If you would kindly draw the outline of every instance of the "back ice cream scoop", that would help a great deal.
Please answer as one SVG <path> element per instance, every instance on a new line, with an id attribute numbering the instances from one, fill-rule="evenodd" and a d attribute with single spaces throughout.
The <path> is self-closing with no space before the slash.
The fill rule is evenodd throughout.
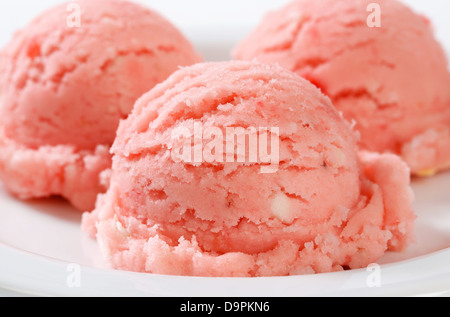
<path id="1" fill-rule="evenodd" d="M 450 76 L 446 54 L 436 38 L 430 21 L 396 0 L 348 0 L 344 1 L 322 0 L 296 0 L 274 12 L 268 13 L 259 26 L 238 45 L 234 52 L 235 58 L 243 60 L 256 60 L 263 63 L 278 64 L 298 74 L 311 81 L 330 97 L 335 107 L 350 121 L 354 120 L 361 137 L 360 146 L 367 150 L 400 155 L 409 165 L 414 175 L 430 175 L 450 167 Z"/>

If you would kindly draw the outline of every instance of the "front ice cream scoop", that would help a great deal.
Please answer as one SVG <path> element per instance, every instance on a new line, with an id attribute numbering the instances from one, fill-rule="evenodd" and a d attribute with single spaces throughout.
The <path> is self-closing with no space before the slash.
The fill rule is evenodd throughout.
<path id="1" fill-rule="evenodd" d="M 344 1 L 322 0 L 296 0 L 284 7 L 267 15 L 256 29 L 239 44 L 234 53 L 237 59 L 257 61 L 272 64 L 278 64 L 306 78 L 318 86 L 349 121 L 354 120 L 361 135 L 361 146 L 366 150 L 399 154 L 408 164 L 414 174 L 423 175 L 450 167 L 450 76 L 446 54 L 434 36 L 430 21 L 395 0 L 350 0 Z"/>
<path id="2" fill-rule="evenodd" d="M 310 83 L 285 69 L 251 62 L 202 63 L 182 69 L 139 99 L 130 117 L 121 123 L 112 151 L 114 155 L 110 186 L 106 194 L 100 196 L 93 214 L 84 214 L 83 228 L 97 239 L 103 254 L 116 269 L 163 274 L 203 276 L 276 276 L 341 270 L 345 267 L 361 268 L 375 261 L 388 250 L 403 250 L 413 239 L 414 214 L 411 207 L 412 194 L 409 185 L 409 168 L 396 156 L 357 152 L 355 134 L 334 108 L 329 99 Z"/>
<path id="3" fill-rule="evenodd" d="M 96 196 L 102 186 L 99 181 L 99 172 L 111 166 L 109 148 L 113 142 L 119 121 L 127 117 L 138 97 L 165 79 L 180 66 L 190 65 L 201 61 L 192 46 L 172 24 L 158 14 L 139 5 L 119 0 L 81 0 L 70 6 L 66 4 L 60 5 L 40 15 L 27 26 L 15 34 L 11 41 L 0 53 L 0 178 L 8 190 L 23 199 L 59 195 L 66 197 L 80 210 L 89 210 L 93 208 Z"/>

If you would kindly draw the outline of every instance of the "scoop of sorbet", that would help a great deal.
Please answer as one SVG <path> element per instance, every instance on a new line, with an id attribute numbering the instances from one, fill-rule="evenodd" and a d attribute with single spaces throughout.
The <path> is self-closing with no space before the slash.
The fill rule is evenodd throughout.
<path id="1" fill-rule="evenodd" d="M 396 0 L 350 0 L 344 1 L 322 0 L 297 0 L 283 8 L 267 15 L 262 22 L 236 49 L 234 53 L 237 59 L 251 60 L 280 65 L 308 79 L 322 89 L 348 121 L 356 121 L 356 128 L 361 134 L 361 147 L 371 151 L 397 153 L 407 162 L 414 174 L 429 175 L 450 166 L 450 76 L 445 52 L 435 38 L 429 21 Z"/>
<path id="2" fill-rule="evenodd" d="M 181 65 L 190 65 L 200 61 L 192 46 L 174 26 L 158 14 L 131 2 L 115 0 L 79 0 L 74 6 L 60 5 L 42 14 L 22 30 L 16 33 L 11 41 L 0 53 L 0 178 L 9 191 L 23 199 L 61 195 L 65 197 L 81 210 L 90 210 L 94 207 L 96 195 L 103 190 L 98 173 L 110 167 L 111 159 L 108 151 L 114 139 L 119 120 L 126 118 L 138 97 L 165 79 Z"/>
<path id="3" fill-rule="evenodd" d="M 121 123 L 112 151 L 114 155 L 110 186 L 106 194 L 99 196 L 95 212 L 84 215 L 83 228 L 97 238 L 102 252 L 114 268 L 161 274 L 200 276 L 277 276 L 341 270 L 345 267 L 360 268 L 374 262 L 388 250 L 402 250 L 412 241 L 415 216 L 411 207 L 412 195 L 409 185 L 409 169 L 397 156 L 366 153 L 357 154 L 355 134 L 324 95 L 308 81 L 282 68 L 248 62 L 202 63 L 182 69 L 139 99 L 130 117 Z"/>

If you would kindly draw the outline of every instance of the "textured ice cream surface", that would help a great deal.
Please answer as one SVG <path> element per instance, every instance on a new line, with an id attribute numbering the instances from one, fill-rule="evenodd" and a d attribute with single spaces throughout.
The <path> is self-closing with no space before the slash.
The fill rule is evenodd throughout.
<path id="1" fill-rule="evenodd" d="M 113 142 L 119 121 L 127 117 L 138 97 L 165 79 L 180 66 L 191 65 L 201 60 L 191 45 L 171 23 L 153 11 L 131 2 L 116 0 L 82 0 L 76 2 L 80 11 L 69 11 L 67 4 L 62 4 L 42 14 L 13 36 L 12 40 L 0 53 L 0 130 L 0 177 L 7 189 L 21 198 L 43 197 L 61 194 L 82 210 L 93 209 L 99 187 L 98 172 L 110 162 L 109 148 Z M 70 23 L 73 14 L 79 14 L 79 25 Z M 73 171 L 88 178 L 69 177 Z"/>
<path id="2" fill-rule="evenodd" d="M 407 162 L 414 174 L 422 174 L 450 167 L 450 76 L 445 52 L 434 36 L 430 21 L 396 0 L 383 0 L 374 2 L 379 5 L 380 27 L 370 27 L 374 1 L 362 0 L 335 1 L 331 0 L 297 0 L 276 11 L 269 13 L 250 35 L 239 44 L 234 53 L 236 59 L 251 60 L 272 64 L 278 64 L 310 80 L 332 99 L 333 104 L 342 112 L 347 120 L 356 120 L 356 128 L 361 134 L 361 147 L 371 151 L 397 153 Z"/>
<path id="3" fill-rule="evenodd" d="M 374 262 L 388 250 L 402 250 L 413 241 L 414 215 L 411 204 L 413 198 L 409 185 L 409 168 L 396 156 L 388 154 L 357 153 L 355 133 L 323 94 L 309 82 L 284 68 L 249 62 L 202 63 L 182 69 L 139 99 L 130 117 L 121 123 L 112 150 L 114 157 L 109 189 L 104 195 L 100 195 L 94 213 L 83 215 L 83 229 L 98 239 L 102 252 L 114 268 L 148 273 L 196 276 L 276 276 L 337 271 L 345 267 L 360 268 Z M 261 162 L 175 162 L 171 152 L 178 141 L 172 133 L 181 127 L 191 128 L 198 121 L 205 127 L 279 127 L 279 164 L 276 173 L 261 173 Z M 202 139 L 205 146 L 211 141 Z"/>

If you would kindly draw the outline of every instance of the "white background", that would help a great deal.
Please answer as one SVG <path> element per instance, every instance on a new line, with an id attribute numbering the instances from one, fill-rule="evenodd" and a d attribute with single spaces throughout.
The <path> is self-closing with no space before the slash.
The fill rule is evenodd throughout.
<path id="1" fill-rule="evenodd" d="M 261 19 L 264 14 L 269 10 L 275 9 L 291 1 L 289 0 L 161 0 L 136 0 L 136 2 L 142 3 L 162 14 L 178 27 L 194 44 L 207 61 L 216 60 L 225 60 L 230 58 L 230 51 Z M 72 1 L 54 0 L 1 0 L 0 5 L 0 46 L 5 45 L 15 30 L 27 24 L 32 18 L 52 5 Z M 432 20 L 436 30 L 436 36 L 444 46 L 447 52 L 450 53 L 450 0 L 403 0 L 403 2 Z M 204 35 L 198 38 L 199 33 Z"/>

